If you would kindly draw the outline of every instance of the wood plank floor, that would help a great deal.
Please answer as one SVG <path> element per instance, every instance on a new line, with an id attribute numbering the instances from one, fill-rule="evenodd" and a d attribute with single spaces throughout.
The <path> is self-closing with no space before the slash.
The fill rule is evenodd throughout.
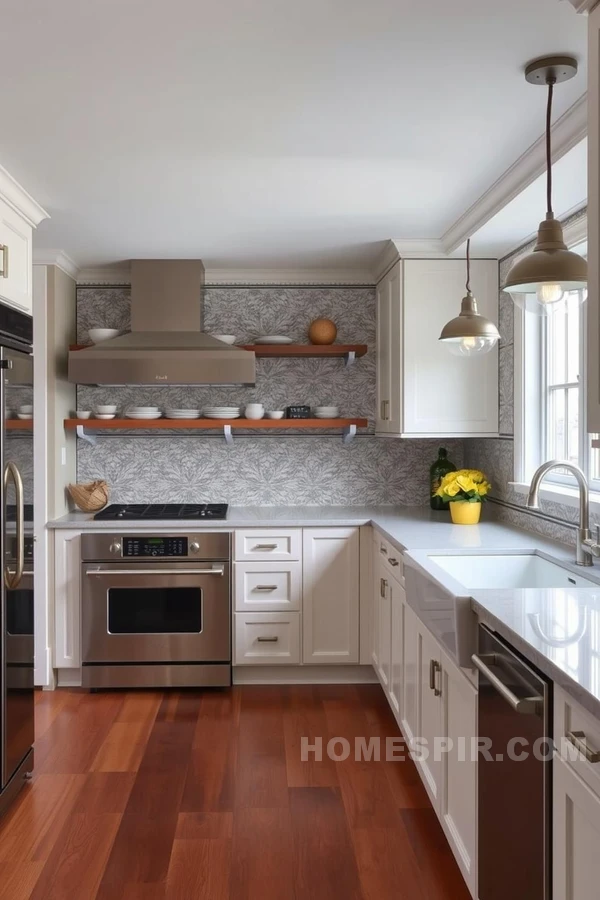
<path id="1" fill-rule="evenodd" d="M 89 693 L 64 690 L 36 694 L 36 766 L 33 780 L 0 823 L 0 900 L 289 900 L 468 900 L 469 895 L 412 762 L 340 761 L 300 761 L 301 738 L 332 737 L 399 737 L 397 728 L 379 685 L 359 686 L 243 686 L 224 691 Z"/>

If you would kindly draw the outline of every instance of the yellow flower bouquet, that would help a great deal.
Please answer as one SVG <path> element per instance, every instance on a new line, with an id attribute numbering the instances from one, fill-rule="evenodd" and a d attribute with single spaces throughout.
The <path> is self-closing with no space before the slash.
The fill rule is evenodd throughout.
<path id="1" fill-rule="evenodd" d="M 457 524 L 475 524 L 479 521 L 481 509 L 481 503 L 485 501 L 490 490 L 491 486 L 484 473 L 478 470 L 470 469 L 463 469 L 446 474 L 442 480 L 439 488 L 436 493 L 443 501 L 449 503 L 453 522 Z"/>

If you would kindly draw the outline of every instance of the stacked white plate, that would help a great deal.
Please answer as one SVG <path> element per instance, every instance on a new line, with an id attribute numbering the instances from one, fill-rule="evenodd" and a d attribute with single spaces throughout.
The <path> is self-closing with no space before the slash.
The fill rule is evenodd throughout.
<path id="1" fill-rule="evenodd" d="M 187 409 L 167 408 L 165 411 L 166 418 L 173 419 L 195 419 L 200 417 L 200 409 Z"/>
<path id="2" fill-rule="evenodd" d="M 140 406 L 138 407 L 130 407 L 127 409 L 125 414 L 127 418 L 136 419 L 157 419 L 161 417 L 162 413 L 158 407 L 144 407 Z"/>
<path id="3" fill-rule="evenodd" d="M 255 344 L 279 344 L 283 345 L 286 344 L 290 344 L 293 342 L 291 338 L 281 335 L 267 335 L 256 338 Z"/>
<path id="4" fill-rule="evenodd" d="M 314 408 L 314 414 L 316 418 L 335 418 L 339 417 L 339 408 L 332 406 L 320 406 Z"/>
<path id="5" fill-rule="evenodd" d="M 203 415 L 208 418 L 225 419 L 232 419 L 240 417 L 240 407 L 206 407 L 203 412 Z"/>

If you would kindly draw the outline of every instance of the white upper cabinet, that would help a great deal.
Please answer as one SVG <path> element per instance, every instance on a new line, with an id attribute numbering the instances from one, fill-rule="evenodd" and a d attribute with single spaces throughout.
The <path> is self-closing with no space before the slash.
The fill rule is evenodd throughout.
<path id="1" fill-rule="evenodd" d="M 47 218 L 47 214 L 0 166 L 0 301 L 32 316 L 33 308 L 32 278 L 33 276 L 32 253 L 33 229 L 42 219 Z"/>
<path id="2" fill-rule="evenodd" d="M 588 258 L 589 272 L 588 295 L 588 377 L 587 382 L 588 430 L 596 434 L 600 432 L 600 4 L 590 14 L 588 20 L 589 44 L 588 71 Z"/>
<path id="3" fill-rule="evenodd" d="M 458 314 L 465 291 L 466 267 L 463 259 L 415 259 L 398 261 L 377 286 L 377 332 L 378 336 L 377 413 L 376 430 L 378 434 L 399 437 L 437 437 L 491 435 L 498 433 L 498 349 L 480 357 L 470 358 L 455 357 L 438 341 L 443 325 Z M 497 323 L 498 315 L 499 277 L 497 260 L 473 260 L 472 265 L 472 290 L 478 302 L 480 313 Z"/>

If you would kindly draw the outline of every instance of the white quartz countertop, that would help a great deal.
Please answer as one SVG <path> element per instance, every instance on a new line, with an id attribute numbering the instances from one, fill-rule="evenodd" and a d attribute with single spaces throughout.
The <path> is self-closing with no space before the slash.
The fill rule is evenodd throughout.
<path id="1" fill-rule="evenodd" d="M 433 512 L 427 507 L 294 506 L 288 507 L 259 506 L 253 507 L 241 507 L 229 506 L 227 519 L 202 522 L 195 520 L 144 520 L 95 521 L 92 514 L 74 512 L 48 523 L 48 528 L 73 530 L 122 532 L 126 530 L 140 532 L 158 531 L 209 531 L 256 527 L 346 527 L 372 524 L 400 550 L 435 549 L 528 549 L 543 548 L 555 555 L 568 555 L 569 549 L 560 544 L 546 540 L 529 532 L 493 521 L 493 507 L 485 507 L 483 522 L 474 526 L 453 526 L 447 512 Z"/>
<path id="2" fill-rule="evenodd" d="M 477 526 L 453 526 L 446 513 L 436 513 L 424 507 L 269 507 L 231 507 L 226 520 L 201 523 L 195 520 L 116 521 L 95 521 L 92 515 L 75 512 L 48 523 L 48 528 L 103 532 L 210 531 L 257 527 L 334 527 L 372 525 L 399 550 L 468 552 L 537 551 L 560 561 L 574 562 L 574 549 L 520 529 L 494 521 L 492 507 L 485 508 L 483 521 Z M 466 592 L 472 599 L 472 607 L 481 621 L 496 631 L 543 672 L 567 690 L 592 713 L 600 718 L 600 584 L 598 589 L 574 589 L 480 590 Z M 580 572 L 600 579 L 600 565 Z"/>

